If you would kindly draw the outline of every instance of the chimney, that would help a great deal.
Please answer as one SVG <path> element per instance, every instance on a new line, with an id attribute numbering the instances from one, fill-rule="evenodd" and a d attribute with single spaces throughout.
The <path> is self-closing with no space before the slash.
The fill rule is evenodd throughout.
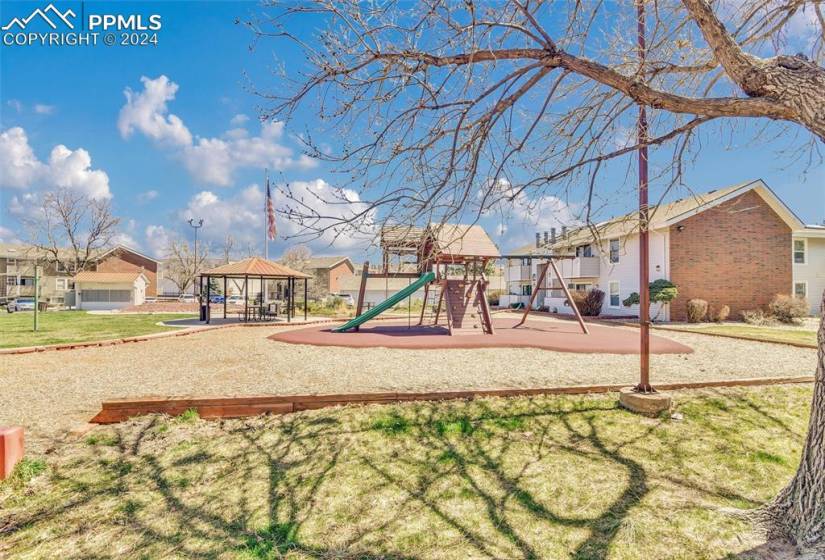
<path id="1" fill-rule="evenodd" d="M 550 231 L 551 244 L 555 244 L 556 240 L 556 228 L 554 227 L 552 227 Z"/>
<path id="2" fill-rule="evenodd" d="M 544 245 L 547 245 L 549 240 L 549 235 L 547 231 L 544 231 L 543 234 L 543 239 Z"/>
<path id="3" fill-rule="evenodd" d="M 567 237 L 567 226 L 562 226 L 562 229 L 561 234 L 563 239 Z"/>
<path id="4" fill-rule="evenodd" d="M 541 237 L 539 232 L 536 232 L 535 236 L 536 238 L 535 245 L 536 243 L 536 248 L 539 248 L 541 245 Z"/>

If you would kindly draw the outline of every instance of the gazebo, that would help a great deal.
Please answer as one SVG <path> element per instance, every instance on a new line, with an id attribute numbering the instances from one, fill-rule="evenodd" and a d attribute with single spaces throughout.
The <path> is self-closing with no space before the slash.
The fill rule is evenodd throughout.
<path id="1" fill-rule="evenodd" d="M 210 281 L 214 279 L 222 279 L 224 296 L 223 307 L 223 318 L 227 318 L 227 286 L 229 278 L 235 281 L 243 279 L 244 310 L 242 318 L 246 322 L 251 316 L 265 317 L 264 308 L 266 297 L 265 281 L 270 280 L 286 281 L 286 287 L 285 291 L 287 320 L 291 321 L 295 314 L 295 301 L 296 279 L 303 279 L 303 300 L 304 320 L 307 320 L 307 304 L 308 280 L 311 276 L 281 264 L 259 257 L 252 257 L 223 265 L 201 272 L 199 276 L 200 293 L 206 297 L 205 314 L 200 318 L 209 324 L 211 316 L 210 305 Z M 249 288 L 250 280 L 260 282 L 260 301 L 256 303 L 258 307 L 249 308 Z M 257 309 L 258 313 L 249 313 Z"/>

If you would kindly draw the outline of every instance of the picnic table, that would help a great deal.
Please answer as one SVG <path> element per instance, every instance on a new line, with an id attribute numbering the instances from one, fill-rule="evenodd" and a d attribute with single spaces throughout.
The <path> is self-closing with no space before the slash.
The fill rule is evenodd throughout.
<path id="1" fill-rule="evenodd" d="M 271 302 L 265 305 L 256 305 L 244 308 L 239 314 L 243 321 L 260 321 L 274 318 L 281 314 L 282 302 Z"/>

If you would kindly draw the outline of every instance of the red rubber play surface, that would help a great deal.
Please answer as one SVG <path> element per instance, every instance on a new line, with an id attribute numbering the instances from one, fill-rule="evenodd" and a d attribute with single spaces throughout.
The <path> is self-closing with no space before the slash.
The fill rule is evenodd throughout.
<path id="1" fill-rule="evenodd" d="M 522 327 L 514 328 L 518 318 L 493 318 L 495 334 L 450 336 L 445 326 L 408 326 L 407 321 L 378 322 L 362 325 L 360 332 L 335 333 L 329 324 L 282 332 L 271 335 L 269 339 L 286 343 L 360 348 L 367 347 L 378 347 L 410 349 L 485 348 L 489 347 L 536 348 L 564 352 L 588 353 L 639 354 L 639 332 L 631 329 L 589 324 L 590 335 L 582 334 L 578 323 L 571 321 L 527 321 Z M 651 336 L 651 353 L 660 354 L 692 353 L 692 348 L 660 336 Z"/>

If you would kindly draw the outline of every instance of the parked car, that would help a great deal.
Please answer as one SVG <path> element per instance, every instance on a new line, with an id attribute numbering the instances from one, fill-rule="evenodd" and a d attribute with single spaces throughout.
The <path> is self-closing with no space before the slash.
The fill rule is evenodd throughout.
<path id="1" fill-rule="evenodd" d="M 342 300 L 345 305 L 350 306 L 355 306 L 355 300 L 351 294 L 329 294 L 327 297 L 327 302 L 332 303 L 336 298 Z"/>
<path id="2" fill-rule="evenodd" d="M 33 311 L 35 308 L 35 301 L 33 297 L 18 297 L 11 305 L 10 303 L 10 308 L 13 308 L 13 311 Z"/>
<path id="3" fill-rule="evenodd" d="M 244 303 L 244 298 L 240 295 L 231 295 L 226 300 L 227 304 L 232 305 L 243 305 Z"/>
<path id="4" fill-rule="evenodd" d="M 197 299 L 194 294 L 181 294 L 178 299 L 179 302 L 186 303 L 196 303 Z"/>
<path id="5" fill-rule="evenodd" d="M 210 298 L 210 303 L 216 304 L 220 304 L 224 303 L 224 296 L 219 294 L 211 294 L 209 300 Z"/>

